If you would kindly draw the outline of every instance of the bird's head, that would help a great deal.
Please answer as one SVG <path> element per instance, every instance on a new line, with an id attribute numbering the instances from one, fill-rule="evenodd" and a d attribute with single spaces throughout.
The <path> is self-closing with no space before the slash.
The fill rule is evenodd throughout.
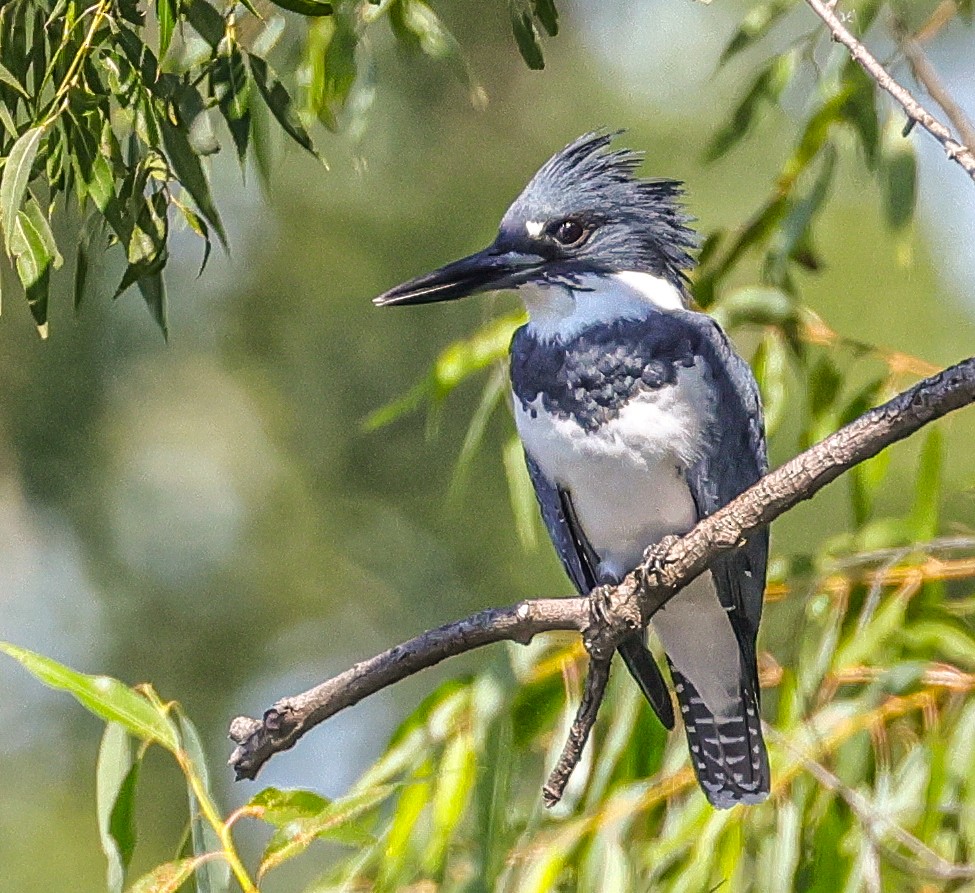
<path id="1" fill-rule="evenodd" d="M 428 303 L 454 299 L 481 292 L 534 286 L 571 287 L 593 276 L 609 276 L 622 273 L 646 274 L 669 283 L 684 299 L 686 270 L 693 264 L 689 251 L 697 244 L 681 204 L 682 188 L 679 181 L 637 178 L 636 170 L 643 156 L 627 149 L 611 150 L 608 145 L 616 134 L 593 132 L 579 138 L 548 159 L 503 216 L 496 241 L 482 251 L 397 286 L 374 299 L 378 306 Z"/>

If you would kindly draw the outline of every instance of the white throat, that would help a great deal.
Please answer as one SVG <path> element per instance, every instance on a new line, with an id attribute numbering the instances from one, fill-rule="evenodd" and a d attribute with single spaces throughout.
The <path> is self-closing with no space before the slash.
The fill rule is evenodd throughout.
<path id="1" fill-rule="evenodd" d="M 518 291 L 530 316 L 529 328 L 539 337 L 545 339 L 569 339 L 595 324 L 605 324 L 620 319 L 640 319 L 655 311 L 674 311 L 686 307 L 681 291 L 665 279 L 642 272 L 622 272 L 605 276 L 593 275 L 583 276 L 577 285 L 561 284 L 530 284 L 522 286 Z"/>

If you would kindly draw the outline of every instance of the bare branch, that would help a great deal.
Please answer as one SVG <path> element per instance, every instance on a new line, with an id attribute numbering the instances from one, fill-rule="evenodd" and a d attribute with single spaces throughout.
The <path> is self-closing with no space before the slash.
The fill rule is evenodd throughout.
<path id="1" fill-rule="evenodd" d="M 879 61 L 849 32 L 835 12 L 832 5 L 822 0 L 805 0 L 815 13 L 826 23 L 835 40 L 843 44 L 849 51 L 853 59 L 888 93 L 902 106 L 910 119 L 920 125 L 937 139 L 944 147 L 949 158 L 957 162 L 975 182 L 975 154 L 971 146 L 967 147 L 956 140 L 948 129 L 922 106 L 907 89 L 894 80 Z"/>
<path id="2" fill-rule="evenodd" d="M 557 804 L 561 799 L 567 784 L 575 767 L 578 763 L 595 721 L 604 696 L 609 677 L 612 657 L 605 659 L 591 659 L 588 671 L 583 696 L 562 752 L 543 789 L 543 799 L 546 806 L 551 807 Z"/>
<path id="3" fill-rule="evenodd" d="M 918 40 L 907 33 L 902 24 L 898 23 L 897 29 L 902 51 L 907 59 L 915 78 L 944 112 L 962 141 L 968 148 L 975 148 L 975 127 L 967 117 L 964 111 L 948 90 L 924 52 Z"/>
<path id="4" fill-rule="evenodd" d="M 238 745 L 230 759 L 238 778 L 252 778 L 273 754 L 291 747 L 314 725 L 383 688 L 449 657 L 504 639 L 525 643 L 538 633 L 555 630 L 581 631 L 592 659 L 587 694 L 573 728 L 578 747 L 571 738 L 555 772 L 566 781 L 581 753 L 605 685 L 598 674 L 605 673 L 617 645 L 649 621 L 655 611 L 708 566 L 719 553 L 736 547 L 755 531 L 814 494 L 845 471 L 943 415 L 975 401 L 975 356 L 916 384 L 887 403 L 868 412 L 771 473 L 719 511 L 704 520 L 682 538 L 671 537 L 649 552 L 646 560 L 617 587 L 601 587 L 586 598 L 530 600 L 509 608 L 485 611 L 435 629 L 360 664 L 301 695 L 279 701 L 259 720 L 239 716 L 232 724 L 230 736 Z"/>

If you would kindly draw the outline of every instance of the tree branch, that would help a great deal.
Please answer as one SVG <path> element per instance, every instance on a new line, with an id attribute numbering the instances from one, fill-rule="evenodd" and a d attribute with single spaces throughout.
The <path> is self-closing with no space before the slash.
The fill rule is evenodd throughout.
<path id="1" fill-rule="evenodd" d="M 887 92 L 903 107 L 910 120 L 920 125 L 937 139 L 944 147 L 949 158 L 958 163 L 975 182 L 975 154 L 971 146 L 967 147 L 955 139 L 950 130 L 926 110 L 907 89 L 894 80 L 879 61 L 848 31 L 834 10 L 834 5 L 822 0 L 805 0 L 815 13 L 825 22 L 835 40 L 843 44 L 849 51 L 853 59 Z"/>
<path id="2" fill-rule="evenodd" d="M 561 792 L 580 756 L 601 699 L 611 658 L 618 644 L 647 623 L 659 608 L 707 567 L 718 554 L 738 546 L 751 534 L 814 494 L 845 471 L 951 411 L 975 402 L 975 360 L 975 356 L 924 380 L 864 415 L 772 472 L 719 511 L 705 519 L 682 538 L 670 537 L 648 551 L 645 561 L 618 586 L 597 588 L 587 597 L 530 600 L 508 608 L 488 610 L 428 632 L 368 660 L 302 694 L 279 701 L 258 720 L 240 716 L 231 724 L 230 735 L 237 745 L 229 761 L 238 779 L 253 778 L 272 755 L 291 747 L 312 727 L 370 694 L 448 658 L 503 639 L 527 644 L 538 633 L 557 630 L 581 631 L 592 660 L 583 700 L 564 752 L 545 790 L 546 803 Z"/>
<path id="3" fill-rule="evenodd" d="M 897 22 L 897 35 L 901 43 L 901 48 L 909 64 L 915 79 L 943 111 L 959 136 L 966 146 L 975 149 L 975 128 L 960 105 L 954 98 L 941 80 L 917 39 L 909 34 L 903 24 Z"/>

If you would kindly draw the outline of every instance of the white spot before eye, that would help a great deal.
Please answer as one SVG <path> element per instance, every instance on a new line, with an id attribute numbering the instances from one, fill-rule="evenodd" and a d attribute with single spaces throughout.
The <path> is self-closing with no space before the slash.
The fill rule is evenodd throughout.
<path id="1" fill-rule="evenodd" d="M 542 222 L 530 220 L 526 222 L 526 229 L 530 237 L 535 238 L 540 236 L 544 228 L 544 223 Z"/>

